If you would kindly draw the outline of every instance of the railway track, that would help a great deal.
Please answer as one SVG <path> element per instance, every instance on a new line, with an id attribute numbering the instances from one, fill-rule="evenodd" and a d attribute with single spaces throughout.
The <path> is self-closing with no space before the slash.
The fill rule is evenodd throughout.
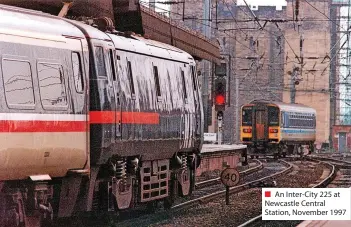
<path id="1" fill-rule="evenodd" d="M 258 179 L 247 182 L 234 187 L 231 187 L 229 190 L 230 194 L 237 193 L 250 188 L 256 183 L 274 179 L 275 178 L 287 173 L 292 170 L 292 166 L 290 163 L 280 160 L 282 161 L 278 161 L 286 167 L 282 170 L 276 173 L 272 174 L 268 176 L 262 177 Z M 171 208 L 173 210 L 189 208 L 198 204 L 206 203 L 206 202 L 217 199 L 217 198 L 225 196 L 226 190 L 222 190 L 206 195 L 202 196 L 198 198 L 187 201 L 176 205 Z"/>
<path id="2" fill-rule="evenodd" d="M 106 223 L 110 222 L 115 223 L 116 226 L 130 226 L 130 222 L 134 223 L 133 219 L 143 219 L 144 216 L 150 216 L 154 215 L 156 219 L 165 214 L 172 212 L 172 208 L 169 212 L 162 210 L 158 211 L 154 214 L 152 210 L 155 208 L 145 210 L 145 207 L 138 207 L 135 211 L 123 212 L 118 216 L 111 214 L 101 218 L 98 214 L 92 218 L 88 216 L 84 216 L 81 220 L 78 220 L 77 226 L 86 226 L 84 227 L 96 226 L 95 224 L 99 223 L 99 226 L 103 227 L 108 226 L 112 226 L 107 224 L 100 224 L 102 223 Z M 195 186 L 199 190 L 207 188 L 207 195 L 209 190 L 216 190 L 223 189 L 223 186 L 221 185 L 220 178 L 216 178 L 198 182 Z M 239 172 L 241 176 L 247 176 L 260 170 L 263 169 L 263 163 L 257 159 L 252 161 L 256 163 L 253 167 Z M 67 227 L 72 227 L 69 220 L 64 220 L 66 221 L 61 220 L 60 227 L 63 222 Z M 201 196 L 201 192 L 194 196 L 197 197 Z M 91 221 L 85 221 L 89 219 L 94 219 Z"/>
<path id="3" fill-rule="evenodd" d="M 144 215 L 137 218 L 126 220 L 116 223 L 116 226 L 129 226 L 136 225 L 147 226 L 154 223 L 172 218 L 176 213 L 181 212 L 195 206 L 213 201 L 217 199 L 225 196 L 224 186 L 218 183 L 218 179 L 212 179 L 213 182 L 217 182 L 216 192 L 206 193 L 204 196 L 200 193 L 193 199 L 188 200 L 177 204 L 173 206 L 170 210 L 157 212 L 146 216 Z M 230 194 L 235 194 L 246 190 L 252 188 L 255 183 L 267 181 L 272 180 L 280 176 L 288 173 L 292 171 L 293 166 L 289 163 L 282 160 L 277 163 L 276 161 L 267 163 L 266 166 L 260 161 L 256 161 L 258 165 L 242 172 L 246 177 L 245 181 L 240 184 L 240 185 L 230 188 Z M 202 186 L 208 184 L 208 182 L 204 183 L 200 182 L 196 187 Z"/>
<path id="4" fill-rule="evenodd" d="M 323 165 L 329 169 L 329 173 L 326 177 L 316 184 L 311 187 L 313 188 L 322 188 L 326 187 L 331 184 L 337 175 L 338 168 L 343 167 L 350 167 L 351 169 L 351 162 L 324 157 L 318 157 L 310 156 L 312 157 L 307 157 L 308 160 L 313 161 L 320 161 Z M 282 226 L 289 226 L 285 223 L 288 221 L 266 221 L 262 220 L 262 215 L 259 215 L 238 226 L 239 227 L 245 227 L 264 226 L 268 227 L 269 226 L 275 227 Z M 299 221 L 292 221 L 290 221 L 295 223 L 293 224 L 299 224 L 296 222 L 301 222 Z M 288 225 L 291 226 L 293 225 Z"/>
<path id="5" fill-rule="evenodd" d="M 211 179 L 203 181 L 201 181 L 195 184 L 195 188 L 198 189 L 199 189 L 210 186 L 220 183 L 221 183 L 221 181 L 219 177 L 217 178 Z M 252 160 L 257 163 L 257 165 L 253 167 L 243 171 L 240 171 L 240 176 L 246 176 L 250 174 L 258 171 L 262 169 L 263 168 L 263 164 L 261 161 L 257 160 Z"/>

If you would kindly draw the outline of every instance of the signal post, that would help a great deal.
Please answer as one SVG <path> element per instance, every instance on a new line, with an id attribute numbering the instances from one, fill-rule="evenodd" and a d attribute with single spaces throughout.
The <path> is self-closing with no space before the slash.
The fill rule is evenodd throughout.
<path id="1" fill-rule="evenodd" d="M 226 98 L 226 65 L 227 64 L 223 63 L 220 66 L 216 65 L 216 77 L 214 83 L 214 94 L 215 110 L 217 113 L 217 141 L 219 145 L 222 144 L 223 132 L 223 118 L 224 116 L 223 111 L 225 110 Z"/>

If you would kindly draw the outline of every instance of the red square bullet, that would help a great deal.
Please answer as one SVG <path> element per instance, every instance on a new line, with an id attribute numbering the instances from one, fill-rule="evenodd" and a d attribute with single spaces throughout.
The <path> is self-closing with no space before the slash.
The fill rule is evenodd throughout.
<path id="1" fill-rule="evenodd" d="M 271 191 L 265 191 L 265 197 L 271 197 Z"/>

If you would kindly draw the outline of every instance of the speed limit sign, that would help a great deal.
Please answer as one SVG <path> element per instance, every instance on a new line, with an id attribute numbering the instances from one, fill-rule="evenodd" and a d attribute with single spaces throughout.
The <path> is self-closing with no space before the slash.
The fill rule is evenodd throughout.
<path id="1" fill-rule="evenodd" d="M 239 173 L 236 169 L 232 168 L 227 168 L 223 170 L 221 174 L 221 180 L 224 185 L 228 187 L 232 187 L 236 185 L 239 181 Z"/>

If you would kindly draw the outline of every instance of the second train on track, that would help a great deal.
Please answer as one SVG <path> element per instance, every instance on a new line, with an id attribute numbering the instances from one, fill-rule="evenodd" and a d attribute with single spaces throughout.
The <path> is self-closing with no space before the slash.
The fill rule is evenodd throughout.
<path id="1" fill-rule="evenodd" d="M 242 106 L 241 114 L 241 122 L 240 137 L 242 142 L 248 146 L 248 155 L 252 158 L 264 155 L 272 155 L 275 157 L 283 156 L 284 158 L 287 154 L 302 153 L 304 147 L 305 148 L 312 152 L 314 147 L 314 143 L 316 139 L 316 110 L 310 107 L 300 104 L 289 104 L 281 102 L 273 102 L 261 100 L 255 100 Z"/>

